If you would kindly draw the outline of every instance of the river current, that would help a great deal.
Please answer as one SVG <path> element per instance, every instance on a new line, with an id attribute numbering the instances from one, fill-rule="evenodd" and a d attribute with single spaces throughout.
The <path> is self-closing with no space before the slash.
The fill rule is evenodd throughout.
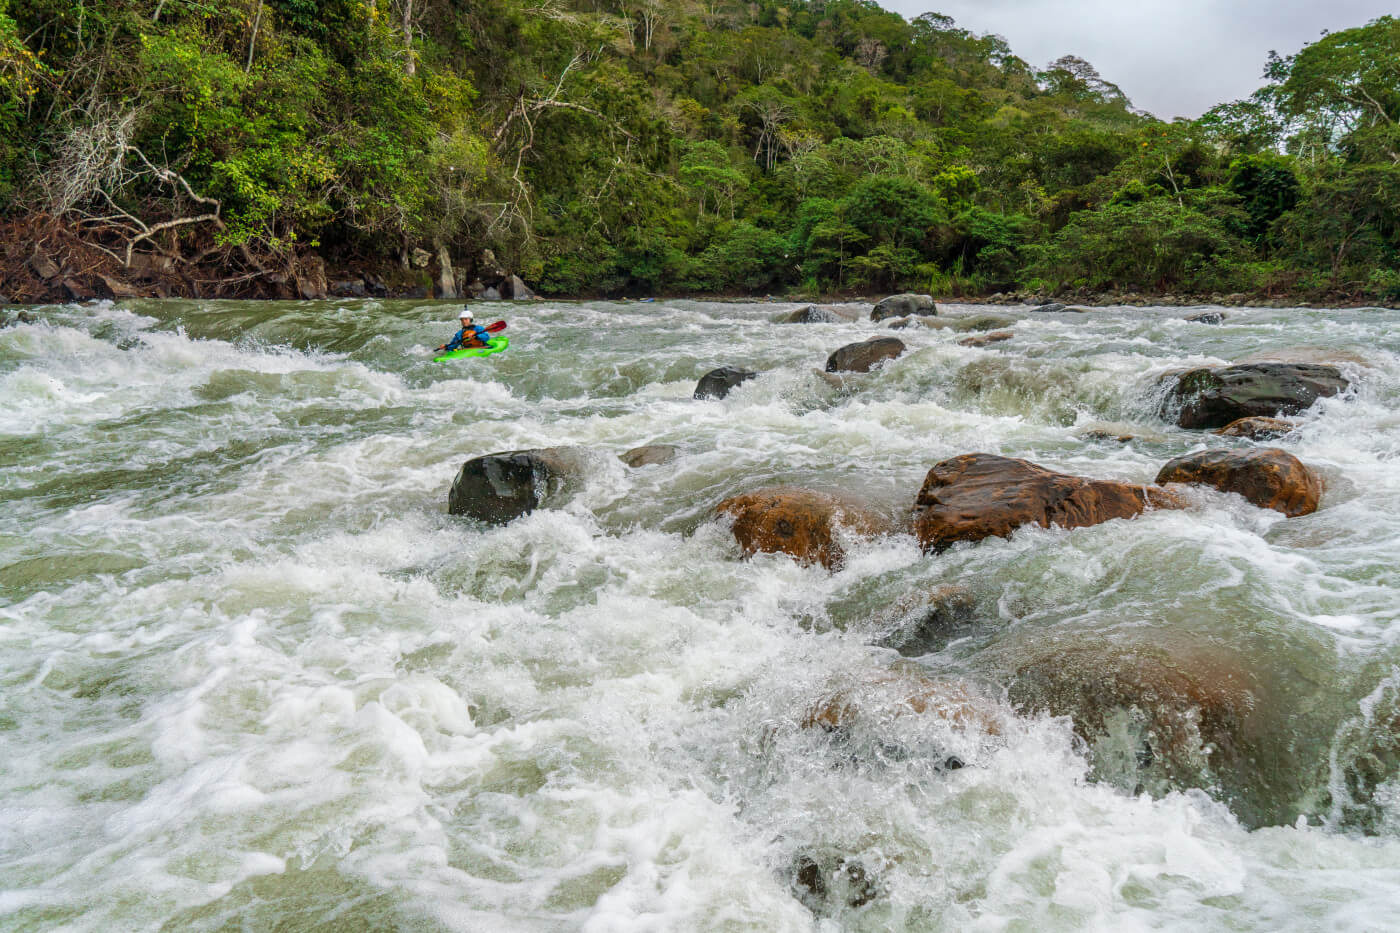
<path id="1" fill-rule="evenodd" d="M 455 332 L 455 305 L 439 302 L 166 302 L 44 307 L 0 337 L 0 930 L 836 931 L 841 930 L 1400 930 L 1400 331 L 1394 311 L 1231 309 L 1220 327 L 1185 321 L 1191 309 L 1123 308 L 1074 315 L 946 305 L 949 321 L 1005 314 L 1016 337 L 983 349 L 961 346 L 962 329 L 907 328 L 905 356 L 838 388 L 814 373 L 836 347 L 887 331 L 875 323 L 776 324 L 793 305 L 689 302 L 481 304 L 482 321 L 507 318 L 510 349 L 489 358 L 434 364 L 431 349 Z M 988 451 L 1095 478 L 1150 482 L 1167 459 L 1200 448 L 1251 445 L 1173 426 L 1158 415 L 1164 372 L 1270 354 L 1338 359 L 1354 391 L 1315 404 L 1280 445 L 1322 473 L 1327 489 L 1319 512 L 1292 520 L 1216 491 L 1193 492 L 1190 507 L 1071 531 L 1036 528 L 927 556 L 908 535 L 852 541 L 837 573 L 770 554 L 746 560 L 712 509 L 723 498 L 774 483 L 854 490 L 893 510 L 909 507 L 929 467 L 956 454 Z M 1108 711 L 1098 738 L 1015 700 L 1027 662 L 1105 667 L 1148 655 L 1251 688 L 1252 755 L 1243 770 L 1186 772 L 1142 751 L 1139 709 Z M 447 491 L 462 461 L 488 452 L 550 446 L 588 447 L 588 471 L 572 494 L 503 527 L 448 516 Z M 962 683 L 996 719 L 888 714 L 857 736 L 802 726 L 814 702 L 895 671 Z M 912 659 L 873 643 L 872 621 L 911 589 L 962 585 L 975 600 L 972 623 L 958 636 Z M 696 379 L 722 364 L 764 371 L 722 400 L 693 400 Z M 674 461 L 631 469 L 615 456 L 640 444 L 676 445 Z"/>

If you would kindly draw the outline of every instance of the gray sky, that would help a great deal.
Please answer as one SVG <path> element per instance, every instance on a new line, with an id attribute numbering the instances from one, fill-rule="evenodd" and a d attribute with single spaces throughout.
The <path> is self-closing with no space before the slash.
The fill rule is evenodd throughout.
<path id="1" fill-rule="evenodd" d="M 1320 37 L 1322 30 L 1338 31 L 1363 24 L 1400 7 L 1394 0 L 1002 0 L 879 0 L 908 19 L 930 10 L 952 16 L 960 26 L 974 32 L 1004 35 L 1014 52 L 1037 68 L 1063 55 L 1076 54 L 1092 62 L 1106 79 L 1119 85 L 1137 107 L 1168 120 L 1176 116 L 1196 117 L 1215 104 L 1245 97 L 1264 84 L 1261 77 L 1268 51 L 1274 49 L 1287 56 Z"/>

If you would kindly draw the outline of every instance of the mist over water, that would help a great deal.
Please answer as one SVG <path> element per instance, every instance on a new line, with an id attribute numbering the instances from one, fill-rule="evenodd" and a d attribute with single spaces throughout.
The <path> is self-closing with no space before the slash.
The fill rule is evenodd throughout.
<path id="1" fill-rule="evenodd" d="M 483 304 L 509 321 L 510 350 L 485 359 L 433 364 L 431 349 L 453 333 L 454 304 L 364 301 L 311 303 L 162 302 L 52 307 L 0 333 L 0 922 L 4 930 L 895 930 L 1400 929 L 1400 338 L 1394 311 L 1231 310 L 1223 327 L 1188 323 L 1184 309 L 1114 309 L 1072 316 L 948 305 L 943 315 L 1010 314 L 1016 338 L 985 350 L 959 346 L 957 329 L 900 330 L 907 354 L 837 389 L 814 373 L 836 347 L 884 332 L 877 324 L 776 325 L 782 304 Z M 947 457 L 984 450 L 1095 478 L 1150 482 L 1166 459 L 1203 447 L 1251 444 L 1174 427 L 1158 417 L 1162 373 L 1298 348 L 1341 359 L 1355 391 L 1317 404 L 1281 445 L 1325 476 L 1322 510 L 1294 520 L 1213 491 L 1192 491 L 1190 507 L 1072 531 L 1035 529 L 926 557 L 907 535 L 852 543 L 838 573 L 766 554 L 747 561 L 711 510 L 723 497 L 777 483 L 856 490 L 892 514 L 909 507 L 929 467 Z M 1158 658 L 1207 684 L 1247 685 L 1238 756 L 1209 747 L 1203 722 L 1184 722 L 1176 758 L 1144 753 L 1143 709 L 1122 705 L 1086 740 L 1068 718 L 1024 711 L 1026 685 L 1048 666 L 1092 690 L 1128 659 Z M 569 495 L 502 528 L 447 516 L 447 489 L 464 459 L 498 450 L 573 445 L 591 449 L 587 472 Z M 931 653 L 910 659 L 874 644 L 881 615 L 906 594 L 947 583 L 968 587 L 977 602 L 970 625 Z M 907 714 L 890 677 L 950 682 L 981 711 L 971 719 Z M 803 726 L 823 698 L 868 686 L 860 724 L 836 731 Z M 694 401 L 695 380 L 722 364 L 764 371 L 721 401 Z M 678 446 L 675 461 L 632 470 L 615 455 L 651 442 Z M 822 894 L 800 884 L 805 864 L 827 872 Z"/>

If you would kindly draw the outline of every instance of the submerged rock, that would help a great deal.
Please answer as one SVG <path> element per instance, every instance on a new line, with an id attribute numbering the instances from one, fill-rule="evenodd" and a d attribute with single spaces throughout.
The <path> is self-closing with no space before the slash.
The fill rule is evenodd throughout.
<path id="1" fill-rule="evenodd" d="M 827 306 L 810 305 L 780 316 L 776 323 L 810 324 L 817 323 L 824 324 L 845 323 L 852 322 L 858 319 L 858 314 L 851 310 Z"/>
<path id="2" fill-rule="evenodd" d="M 1012 339 L 1016 335 L 1011 331 L 994 331 L 985 334 L 963 338 L 957 341 L 959 345 L 967 347 L 978 348 Z"/>
<path id="3" fill-rule="evenodd" d="M 1202 649 L 1187 651 L 1107 642 L 1092 646 L 1048 646 L 1018 667 L 1009 690 L 1010 700 L 1028 714 L 1043 712 L 1071 718 L 1076 732 L 1094 750 L 1096 770 L 1107 772 L 1122 769 L 1139 776 L 1149 772 L 1159 777 L 1158 792 L 1171 788 L 1211 786 L 1222 770 L 1242 777 L 1241 784 L 1258 780 L 1251 762 L 1253 735 L 1248 722 L 1257 704 L 1255 677 L 1227 653 Z M 1130 739 L 1136 743 L 1132 765 L 1108 761 L 1110 749 Z"/>
<path id="4" fill-rule="evenodd" d="M 1169 421 L 1174 413 L 1176 422 L 1183 428 L 1219 428 L 1245 417 L 1291 415 L 1304 411 L 1320 398 L 1334 396 L 1349 388 L 1350 382 L 1333 366 L 1307 363 L 1263 363 L 1244 364 L 1214 369 L 1204 368 L 1173 374 L 1174 384 L 1163 401 L 1161 413 Z"/>
<path id="5" fill-rule="evenodd" d="M 1269 417 L 1249 417 L 1239 419 L 1213 432 L 1216 436 L 1239 437 L 1250 439 L 1269 439 L 1284 436 L 1297 428 L 1297 423 L 1289 420 Z"/>
<path id="6" fill-rule="evenodd" d="M 1210 325 L 1218 325 L 1223 324 L 1226 316 L 1223 312 L 1217 311 L 1206 311 L 1187 317 L 1185 320 L 1189 322 Z"/>
<path id="7" fill-rule="evenodd" d="M 1201 451 L 1173 459 L 1162 468 L 1156 479 L 1158 484 L 1177 483 L 1208 485 L 1226 492 L 1237 493 L 1258 507 L 1276 510 L 1292 518 L 1316 512 L 1322 493 L 1322 483 L 1318 476 L 1294 456 L 1276 447 L 1244 451 L 1226 450 Z"/>
<path id="8" fill-rule="evenodd" d="M 587 450 L 568 447 L 509 451 L 490 454 L 466 461 L 454 481 L 449 494 L 449 514 L 468 517 L 493 524 L 505 524 L 540 507 L 549 498 L 562 492 L 570 481 L 584 472 Z"/>
<path id="9" fill-rule="evenodd" d="M 820 564 L 828 569 L 838 569 L 844 561 L 844 553 L 837 539 L 841 528 L 865 536 L 888 534 L 894 530 L 892 523 L 856 497 L 792 487 L 773 487 L 728 498 L 716 506 L 716 514 L 733 518 L 733 534 L 747 557 L 759 552 L 788 554 L 804 564 Z"/>
<path id="10" fill-rule="evenodd" d="M 944 461 L 932 467 L 916 499 L 915 532 L 924 550 L 941 550 L 961 541 L 978 541 L 990 536 L 1008 537 L 1020 526 L 1031 524 L 1047 527 L 1054 525 L 1069 529 L 1095 525 L 1112 519 L 1133 517 L 1150 508 L 1179 508 L 1184 504 L 1178 496 L 1160 487 L 1091 479 L 1051 471 L 1027 461 L 976 452 Z"/>
<path id="11" fill-rule="evenodd" d="M 972 691 L 965 683 L 904 673 L 883 672 L 864 682 L 820 698 L 806 711 L 801 720 L 802 728 L 818 727 L 828 731 L 845 730 L 857 726 L 863 721 L 874 725 L 909 716 L 927 716 L 946 721 L 961 727 L 973 727 L 991 735 L 1001 734 L 1003 726 L 1002 713 L 996 705 Z"/>
<path id="12" fill-rule="evenodd" d="M 709 372 L 698 381 L 693 398 L 700 399 L 712 398 L 721 399 L 727 396 L 731 390 L 749 379 L 757 377 L 759 373 L 739 368 L 726 366 Z"/>
<path id="13" fill-rule="evenodd" d="M 941 585 L 930 591 L 906 594 L 875 619 L 875 629 L 882 633 L 873 644 L 892 649 L 907 657 L 919 657 L 940 649 L 961 630 L 968 628 L 972 621 L 976 604 L 971 591 L 960 585 Z"/>
<path id="14" fill-rule="evenodd" d="M 678 453 L 678 448 L 672 445 L 662 444 L 646 445 L 631 449 L 620 455 L 620 459 L 628 466 L 634 468 L 651 465 L 660 465 L 674 460 Z"/>
<path id="15" fill-rule="evenodd" d="M 907 349 L 903 342 L 893 337 L 876 337 L 865 341 L 844 346 L 832 353 L 828 359 L 825 370 L 830 373 L 841 372 L 868 372 L 879 363 L 899 356 Z"/>
<path id="16" fill-rule="evenodd" d="M 1067 306 L 1058 302 L 1050 301 L 1032 308 L 1032 312 L 1045 313 L 1057 313 L 1067 311 Z"/>
<path id="17" fill-rule="evenodd" d="M 860 861 L 836 856 L 818 859 L 813 853 L 802 852 L 795 857 L 792 864 L 791 886 L 794 894 L 811 910 L 822 912 L 831 904 L 838 901 L 853 909 L 863 906 L 879 896 L 879 888 Z"/>
<path id="18" fill-rule="evenodd" d="M 887 297 L 876 304 L 872 310 L 870 317 L 871 322 L 878 322 L 890 318 L 899 318 L 915 316 L 933 316 L 937 314 L 936 304 L 931 296 L 906 293 Z"/>

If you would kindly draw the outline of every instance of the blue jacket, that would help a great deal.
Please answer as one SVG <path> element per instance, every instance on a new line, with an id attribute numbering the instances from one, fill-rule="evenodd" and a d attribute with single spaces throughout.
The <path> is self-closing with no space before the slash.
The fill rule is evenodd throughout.
<path id="1" fill-rule="evenodd" d="M 445 351 L 451 351 L 462 347 L 464 343 L 474 337 L 480 341 L 480 346 L 486 346 L 491 334 L 483 327 L 474 324 L 460 330 L 456 335 L 445 347 Z"/>

